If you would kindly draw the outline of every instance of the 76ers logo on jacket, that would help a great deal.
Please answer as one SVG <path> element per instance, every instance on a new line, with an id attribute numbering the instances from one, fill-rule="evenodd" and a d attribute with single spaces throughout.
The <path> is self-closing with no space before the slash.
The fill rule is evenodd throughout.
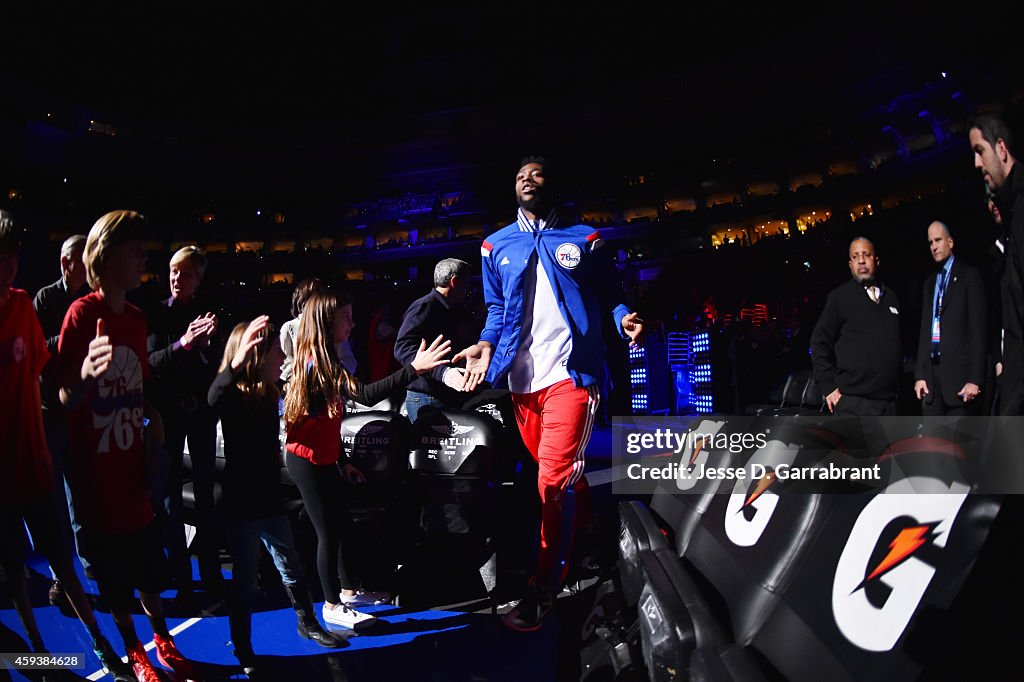
<path id="1" fill-rule="evenodd" d="M 569 269 L 574 269 L 579 265 L 581 258 L 581 251 L 579 247 L 571 243 L 563 243 L 557 247 L 555 254 L 556 262 L 562 267 Z"/>
<path id="2" fill-rule="evenodd" d="M 868 651 L 882 652 L 891 650 L 903 634 L 935 574 L 935 553 L 945 547 L 957 516 L 967 497 L 967 486 L 954 482 L 945 494 L 913 494 L 915 481 L 920 484 L 935 482 L 930 479 L 916 479 L 912 477 L 891 486 L 882 494 L 875 496 L 858 517 L 837 565 L 832 592 L 832 606 L 836 624 L 844 636 L 853 644 Z"/>

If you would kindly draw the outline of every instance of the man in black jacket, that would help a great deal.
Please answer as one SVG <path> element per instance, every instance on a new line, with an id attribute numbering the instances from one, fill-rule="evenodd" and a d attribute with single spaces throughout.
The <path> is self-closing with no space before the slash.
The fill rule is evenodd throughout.
<path id="1" fill-rule="evenodd" d="M 63 242 L 60 257 L 61 278 L 38 291 L 34 299 L 33 304 L 45 336 L 47 348 L 52 355 L 56 355 L 61 330 L 65 315 L 72 302 L 90 292 L 86 283 L 86 270 L 82 260 L 86 239 L 85 235 L 73 235 Z"/>
<path id="2" fill-rule="evenodd" d="M 459 259 L 449 258 L 441 261 L 435 266 L 433 282 L 435 286 L 428 294 L 413 302 L 405 312 L 394 346 L 394 357 L 403 365 L 408 364 L 416 355 L 421 339 L 426 339 L 428 343 L 441 334 L 447 339 L 455 339 L 457 335 L 457 321 L 452 307 L 459 305 L 465 298 L 468 287 L 470 267 L 468 263 Z M 406 398 L 409 421 L 415 421 L 420 409 L 428 406 L 449 407 L 461 405 L 468 395 L 459 391 L 463 383 L 463 369 L 442 366 L 423 374 L 408 386 Z"/>
<path id="3" fill-rule="evenodd" d="M 969 138 L 974 157 L 974 165 L 982 173 L 985 183 L 994 194 L 994 201 L 1002 220 L 1005 259 L 1000 283 L 1003 337 L 1001 347 L 1001 362 L 999 412 L 1003 415 L 1024 415 L 1024 279 L 1022 267 L 1024 263 L 1024 174 L 1016 170 L 1013 137 L 1005 120 L 995 115 L 982 115 L 970 121 Z"/>
<path id="4" fill-rule="evenodd" d="M 38 291 L 33 302 L 51 358 L 56 358 L 61 331 L 66 313 L 73 302 L 89 292 L 83 256 L 86 240 L 85 235 L 73 235 L 64 241 L 60 255 L 61 278 Z M 45 431 L 55 470 L 60 519 L 66 528 L 74 530 L 76 539 L 81 527 L 75 522 L 64 474 L 66 469 L 68 443 L 67 414 L 60 402 L 54 374 L 57 363 L 51 359 L 42 375 L 41 396 Z M 49 592 L 51 604 L 69 613 L 69 603 L 59 582 L 55 580 Z M 91 572 L 91 568 L 87 560 L 82 559 L 83 567 Z"/>
<path id="5" fill-rule="evenodd" d="M 977 413 L 978 398 L 986 375 L 985 361 L 986 349 L 986 301 L 981 273 L 975 268 L 953 256 L 954 241 L 944 223 L 935 220 L 928 228 L 928 243 L 933 258 L 940 267 L 938 271 L 927 278 L 923 288 L 924 293 L 916 370 L 915 395 L 922 403 L 922 413 L 926 416 L 961 416 Z"/>
<path id="6" fill-rule="evenodd" d="M 894 414 L 901 356 L 899 333 L 899 303 L 894 293 L 876 280 L 878 263 L 873 244 L 863 236 L 851 241 L 849 249 L 849 266 L 853 278 L 830 293 L 811 338 L 812 361 L 815 378 L 831 412 L 847 416 L 889 416 Z"/>

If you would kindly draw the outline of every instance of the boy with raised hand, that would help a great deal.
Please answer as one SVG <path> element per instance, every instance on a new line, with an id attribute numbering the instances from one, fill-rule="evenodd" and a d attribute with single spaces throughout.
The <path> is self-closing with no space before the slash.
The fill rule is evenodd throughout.
<path id="1" fill-rule="evenodd" d="M 167 583 L 167 563 L 147 484 L 148 467 L 146 438 L 153 446 L 163 441 L 162 422 L 143 397 L 143 385 L 149 375 L 146 321 L 141 310 L 126 301 L 126 293 L 140 285 L 146 262 L 146 221 L 141 214 L 124 210 L 107 213 L 91 227 L 83 256 L 92 293 L 74 302 L 66 314 L 59 344 L 61 400 L 69 409 L 70 467 L 74 505 L 82 526 L 81 549 L 92 565 L 101 595 L 108 605 L 124 641 L 129 660 L 138 679 L 147 682 L 161 680 L 135 631 L 130 608 L 137 587 L 144 612 L 152 625 L 158 659 L 181 679 L 201 679 L 195 665 L 180 654 L 167 628 L 160 595 Z M 144 433 L 144 416 L 151 420 Z"/>

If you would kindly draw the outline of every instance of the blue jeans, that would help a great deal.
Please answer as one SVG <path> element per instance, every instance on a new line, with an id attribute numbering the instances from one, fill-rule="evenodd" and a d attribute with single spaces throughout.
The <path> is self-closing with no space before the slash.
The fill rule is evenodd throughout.
<path id="1" fill-rule="evenodd" d="M 257 592 L 259 553 L 260 541 L 266 547 L 281 577 L 283 584 L 288 587 L 293 586 L 303 578 L 304 570 L 297 551 L 288 517 L 283 515 L 253 519 L 232 519 L 227 522 L 227 535 L 233 563 L 232 582 L 232 600 L 239 604 L 249 605 Z"/>
<path id="2" fill-rule="evenodd" d="M 69 440 L 66 413 L 55 410 L 43 410 L 45 433 L 51 456 L 55 476 L 53 498 L 56 508 L 61 531 L 61 539 L 70 550 L 78 554 L 84 569 L 91 572 L 91 566 L 87 560 L 82 558 L 78 549 L 81 524 L 76 520 L 70 483 L 68 479 L 68 456 Z M 56 580 L 56 574 L 51 575 Z"/>
<path id="3" fill-rule="evenodd" d="M 415 422 L 419 411 L 425 407 L 432 406 L 440 409 L 445 407 L 444 402 L 437 398 L 429 394 L 407 390 L 406 397 L 406 404 L 409 422 Z"/>

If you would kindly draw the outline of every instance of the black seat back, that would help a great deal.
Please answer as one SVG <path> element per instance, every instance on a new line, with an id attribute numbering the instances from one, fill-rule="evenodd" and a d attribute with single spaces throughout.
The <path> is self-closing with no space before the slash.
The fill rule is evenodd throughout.
<path id="1" fill-rule="evenodd" d="M 624 501 L 619 504 L 619 560 L 618 565 L 623 595 L 627 606 L 633 606 L 637 604 L 644 582 L 639 553 L 669 548 L 662 529 L 658 527 L 648 508 L 637 501 Z"/>
<path id="2" fill-rule="evenodd" d="M 945 649 L 958 649 L 969 630 L 1003 629 L 991 621 L 996 614 L 966 624 L 947 617 L 945 611 L 962 587 L 1000 509 L 1001 501 L 993 496 L 971 495 L 950 464 L 949 449 L 942 452 L 904 452 L 880 461 L 883 480 L 894 481 L 883 491 L 868 495 L 838 495 L 829 516 L 787 585 L 778 592 L 779 604 L 751 644 L 789 679 L 913 679 L 921 673 L 920 665 L 945 655 Z M 973 651 L 976 656 L 1007 655 L 1003 652 Z M 935 439 L 919 439 L 926 444 Z"/>
<path id="3" fill-rule="evenodd" d="M 409 466 L 415 473 L 491 479 L 497 469 L 500 440 L 500 430 L 497 423 L 489 416 L 480 412 L 449 409 L 442 409 L 422 414 L 412 428 L 411 452 L 408 456 Z"/>
<path id="4" fill-rule="evenodd" d="M 801 562 L 821 529 L 836 496 L 800 490 L 800 485 L 771 478 L 774 467 L 784 464 L 801 466 L 819 462 L 831 448 L 807 430 L 788 421 L 772 428 L 765 446 L 742 456 L 750 473 L 760 474 L 754 465 L 762 465 L 768 475 L 764 479 L 725 481 L 725 491 L 714 496 L 684 549 L 683 557 L 707 583 L 710 601 L 718 601 L 721 616 L 730 622 L 736 643 L 748 643 L 777 604 L 778 594 L 791 583 L 795 567 Z"/>
<path id="5" fill-rule="evenodd" d="M 791 375 L 791 380 L 787 383 L 783 399 L 783 403 L 784 407 L 799 407 L 803 402 L 804 393 L 806 386 L 811 374 L 810 370 L 801 370 Z"/>
<path id="6" fill-rule="evenodd" d="M 350 462 L 360 470 L 369 481 L 400 477 L 404 475 L 408 467 L 408 457 L 410 425 L 407 419 L 394 412 L 376 411 L 366 411 L 353 414 L 346 414 L 341 424 L 341 442 L 344 453 Z"/>

